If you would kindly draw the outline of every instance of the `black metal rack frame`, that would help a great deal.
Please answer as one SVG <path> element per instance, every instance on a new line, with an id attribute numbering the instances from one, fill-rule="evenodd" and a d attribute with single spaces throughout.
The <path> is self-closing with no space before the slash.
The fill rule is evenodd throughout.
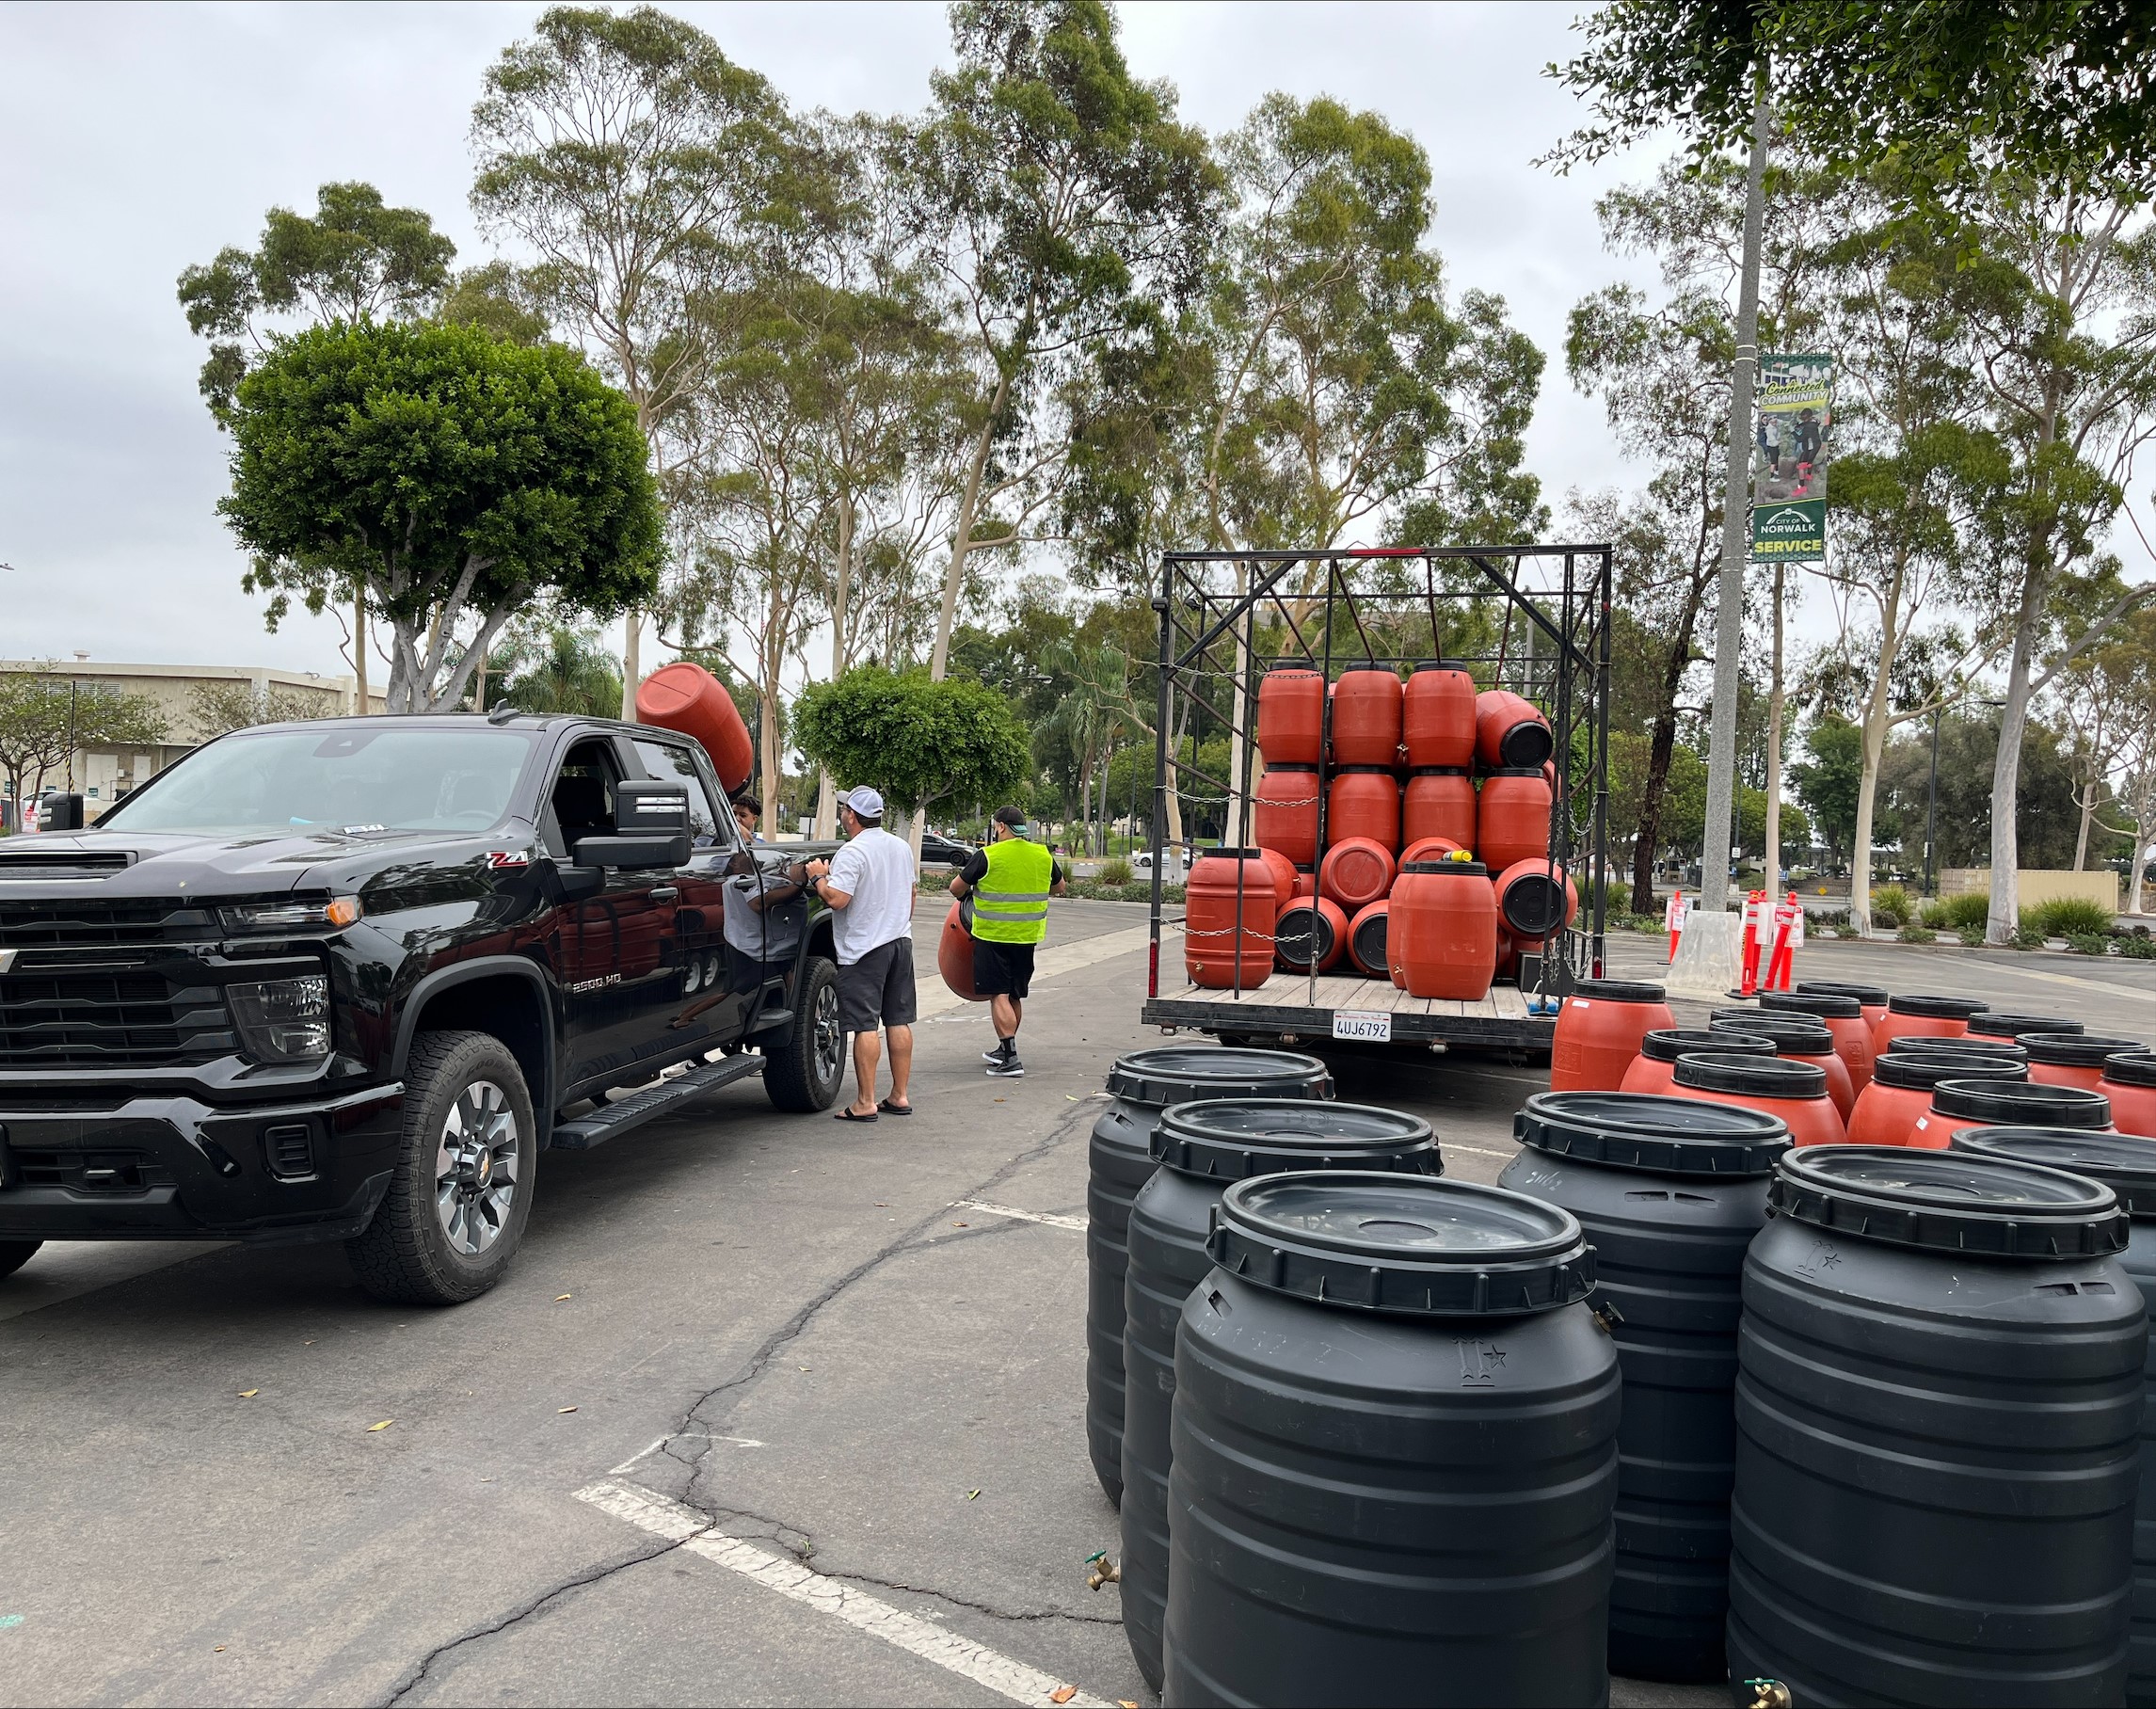
<path id="1" fill-rule="evenodd" d="M 1549 855 L 1585 886 L 1579 921 L 1544 939 L 1534 990 L 1560 996 L 1579 975 L 1600 976 L 1605 951 L 1612 549 L 1606 544 L 1577 545 L 1183 551 L 1163 553 L 1153 607 L 1159 618 L 1148 997 L 1158 997 L 1169 791 L 1189 777 L 1218 793 L 1185 798 L 1236 805 L 1228 846 L 1250 847 L 1258 681 L 1275 663 L 1307 662 L 1333 682 L 1338 668 L 1410 665 L 1433 657 L 1467 666 L 1480 688 L 1508 687 L 1540 706 L 1552 724 L 1557 775 Z M 1197 711 L 1227 735 L 1238 775 L 1232 781 L 1209 775 L 1195 763 Z M 1495 617 L 1495 650 L 1445 650 L 1440 611 L 1464 614 L 1461 628 Z M 1380 651 L 1370 630 L 1397 637 L 1397 614 L 1408 609 L 1428 618 L 1428 648 Z M 1331 699 L 1318 775 L 1319 862 L 1327 852 Z M 1391 587 L 1356 586 L 1359 574 L 1376 565 L 1396 572 Z M 1317 1009 L 1315 960 L 1306 977 L 1307 1008 Z M 1185 839 L 1185 870 L 1195 863 L 1196 844 Z M 1173 752 L 1189 731 L 1191 759 Z M 1341 639 L 1360 643 L 1355 651 L 1335 648 Z"/>

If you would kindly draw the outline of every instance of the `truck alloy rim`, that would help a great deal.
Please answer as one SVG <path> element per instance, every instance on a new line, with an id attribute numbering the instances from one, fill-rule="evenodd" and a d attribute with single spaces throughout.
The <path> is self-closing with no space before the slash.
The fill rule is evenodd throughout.
<path id="1" fill-rule="evenodd" d="M 476 1256 L 488 1249 L 501 1236 L 515 1199 L 519 1138 L 514 1114 L 500 1085 L 481 1079 L 464 1089 L 446 1118 L 438 1154 L 436 1200 L 438 1218 L 451 1245 L 466 1256 Z"/>
<path id="2" fill-rule="evenodd" d="M 818 991 L 813 1014 L 815 1060 L 820 1075 L 835 1078 L 842 1072 L 843 1036 L 839 1024 L 839 1008 L 838 993 L 835 986 L 827 984 Z"/>

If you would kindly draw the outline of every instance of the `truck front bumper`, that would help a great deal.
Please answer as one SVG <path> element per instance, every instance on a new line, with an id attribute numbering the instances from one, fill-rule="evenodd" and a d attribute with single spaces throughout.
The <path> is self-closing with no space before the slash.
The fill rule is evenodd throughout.
<path id="1" fill-rule="evenodd" d="M 0 1089 L 0 1240 L 224 1238 L 264 1243 L 348 1238 L 362 1230 L 387 1190 L 399 1141 L 404 1087 L 396 1082 L 351 1093 L 240 1106 L 213 1105 L 185 1094 L 134 1095 L 112 1107 L 88 1110 L 35 1107 L 43 1097 L 11 1108 L 8 1089 Z"/>

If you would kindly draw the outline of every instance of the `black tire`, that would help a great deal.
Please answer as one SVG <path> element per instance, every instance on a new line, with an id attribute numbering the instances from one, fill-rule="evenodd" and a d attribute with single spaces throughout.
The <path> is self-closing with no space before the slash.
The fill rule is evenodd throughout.
<path id="1" fill-rule="evenodd" d="M 0 1240 L 0 1278 L 5 1278 L 22 1268 L 41 1246 L 41 1240 Z"/>
<path id="2" fill-rule="evenodd" d="M 844 1082 L 846 1061 L 845 1036 L 838 1024 L 838 969 L 827 957 L 812 955 L 805 960 L 795 989 L 794 1019 L 782 1041 L 765 1046 L 766 1065 L 762 1078 L 772 1105 L 782 1112 L 805 1113 L 827 1110 L 835 1104 Z"/>
<path id="3" fill-rule="evenodd" d="M 391 1185 L 365 1232 L 345 1243 L 352 1267 L 363 1288 L 386 1302 L 448 1306 L 469 1301 L 490 1289 L 506 1270 L 528 1222 L 535 1170 L 536 1130 L 530 1095 L 516 1059 L 500 1039 L 475 1031 L 427 1031 L 416 1039 L 407 1068 L 403 1135 Z M 501 1179 L 504 1164 L 511 1171 L 506 1191 Z"/>

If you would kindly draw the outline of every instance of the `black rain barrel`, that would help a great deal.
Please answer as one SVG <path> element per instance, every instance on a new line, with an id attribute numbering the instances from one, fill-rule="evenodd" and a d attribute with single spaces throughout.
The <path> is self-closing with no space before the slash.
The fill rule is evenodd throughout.
<path id="1" fill-rule="evenodd" d="M 1125 1344 L 1126 1406 L 1124 1436 L 1122 1604 L 1126 1637 L 1141 1671 L 1157 1692 L 1161 1685 L 1161 1636 L 1169 1572 L 1168 1494 L 1176 1333 L 1188 1297 L 1213 1266 L 1205 1247 L 1222 1191 L 1237 1180 L 1294 1171 L 1340 1170 L 1442 1174 L 1443 1163 L 1430 1125 L 1420 1118 L 1371 1106 L 1237 1098 L 1176 1106 L 1164 1112 L 1156 1133 L 1153 1154 L 1160 1166 L 1134 1201 L 1129 1219 Z"/>
<path id="2" fill-rule="evenodd" d="M 1593 1255 L 1569 1212 L 1499 1189 L 1406 1174 L 1292 1173 L 1228 1188 L 1208 1247 L 1215 1267 L 1189 1298 L 1178 1332 L 1172 1436 L 1170 1580 L 1163 1703 L 1590 1705 L 1607 1700 L 1605 1641 L 1618 1463 L 1619 1375 L 1615 1347 L 1588 1312 Z"/>
<path id="3" fill-rule="evenodd" d="M 1123 1343 L 1126 1227 L 1131 1202 L 1155 1171 L 1151 1142 L 1162 1110 L 1170 1105 L 1197 1099 L 1247 1096 L 1329 1100 L 1334 1093 L 1328 1069 L 1316 1058 L 1286 1052 L 1227 1047 L 1173 1046 L 1134 1052 L 1117 1059 L 1105 1082 L 1111 1100 L 1092 1129 L 1089 1148 L 1086 1428 L 1089 1453 L 1099 1482 L 1110 1500 L 1121 1503 L 1121 1443 L 1124 1404 Z"/>
<path id="4" fill-rule="evenodd" d="M 1589 1304 L 1604 1316 L 1617 1347 L 1624 1388 L 1609 1647 L 1610 1670 L 1636 1679 L 1719 1682 L 1725 1675 L 1729 1511 L 1734 1445 L 1733 1405 L 1742 1269 L 1748 1245 L 1766 1221 L 1767 1182 L 1791 1142 L 1786 1125 L 1769 1114 L 1739 1107 L 1645 1094 L 1556 1093 L 1532 1095 L 1514 1122 L 1525 1149 L 1505 1168 L 1498 1184 L 1560 1206 L 1578 1219 L 1595 1253 L 1596 1288 Z"/>
<path id="5" fill-rule="evenodd" d="M 2132 1226 L 2119 1262 L 2139 1286 L 2145 1304 L 2156 1313 L 2156 1141 L 2137 1136 L 2037 1127 L 1993 1126 L 1959 1129 L 1953 1137 L 1953 1149 L 2058 1168 L 2108 1186 L 2127 1208 Z M 2156 1704 L 2156 1346 L 2152 1346 L 2144 1366 L 2145 1396 L 2141 1416 L 2139 1495 L 2134 1530 L 2132 1610 L 2125 1701 L 2138 1709 Z"/>
<path id="6" fill-rule="evenodd" d="M 1796 1151 L 1781 1160 L 1768 1196 L 1774 1215 L 1749 1252 L 1743 1282 L 1729 1639 L 1732 1678 L 1780 1680 L 1797 1704 L 2116 1704 L 2125 1683 L 2146 1326 L 2142 1296 L 2115 1255 L 2126 1246 L 2129 1222 L 2109 1188 L 2052 1170 L 1945 1151 L 1845 1145 Z"/>

